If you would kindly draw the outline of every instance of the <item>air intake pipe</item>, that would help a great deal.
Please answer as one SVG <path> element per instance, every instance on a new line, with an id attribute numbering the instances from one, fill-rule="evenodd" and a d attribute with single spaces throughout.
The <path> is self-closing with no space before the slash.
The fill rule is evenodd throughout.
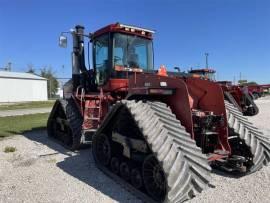
<path id="1" fill-rule="evenodd" d="M 87 71 L 86 67 L 85 66 L 84 44 L 84 27 L 79 25 L 78 24 L 75 28 L 75 30 L 72 30 L 73 43 L 72 62 L 72 75 L 73 87 L 73 91 L 76 91 L 77 88 L 80 84 L 80 77 L 81 73 Z"/>

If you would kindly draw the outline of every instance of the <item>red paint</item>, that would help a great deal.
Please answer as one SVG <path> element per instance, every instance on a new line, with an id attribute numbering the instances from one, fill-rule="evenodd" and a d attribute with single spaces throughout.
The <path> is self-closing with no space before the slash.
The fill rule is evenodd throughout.
<path id="1" fill-rule="evenodd" d="M 139 36 L 147 39 L 152 39 L 153 37 L 152 38 L 152 33 L 146 32 L 144 36 L 141 31 L 138 30 L 134 32 L 128 31 L 126 31 L 124 27 L 120 27 L 120 24 L 116 23 L 115 24 L 111 24 L 104 27 L 100 29 L 93 33 L 92 38 L 93 39 L 106 33 L 113 32 L 111 33 L 115 32 L 127 34 Z"/>

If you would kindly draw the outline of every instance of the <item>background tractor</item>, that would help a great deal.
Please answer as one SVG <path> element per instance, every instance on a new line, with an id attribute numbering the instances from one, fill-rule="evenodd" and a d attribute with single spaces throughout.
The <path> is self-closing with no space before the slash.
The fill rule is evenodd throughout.
<path id="1" fill-rule="evenodd" d="M 216 71 L 214 69 L 206 68 L 204 69 L 193 69 L 189 71 L 189 75 L 190 73 L 192 77 L 195 77 L 208 80 L 216 81 L 220 85 L 223 91 L 225 100 L 231 103 L 232 104 L 240 111 L 246 116 L 253 116 L 258 114 L 259 110 L 257 106 L 254 102 L 253 99 L 253 95 L 251 91 L 249 90 L 250 88 L 249 86 L 245 86 L 233 85 L 231 81 L 217 81 L 215 79 L 215 75 Z"/>
<path id="2" fill-rule="evenodd" d="M 257 99 L 263 96 L 264 93 L 263 88 L 261 85 L 255 84 L 241 84 L 240 87 L 242 88 L 247 87 L 248 93 L 255 99 Z"/>
<path id="3" fill-rule="evenodd" d="M 85 35 L 82 26 L 77 26 L 71 33 L 73 37 L 72 68 L 72 80 L 65 85 L 65 98 L 56 102 L 48 120 L 48 134 L 61 142 L 70 149 L 74 150 L 91 143 L 93 156 L 97 165 L 103 172 L 122 184 L 144 201 L 151 202 L 182 202 L 201 192 L 209 184 L 211 165 L 230 172 L 250 173 L 260 169 L 263 165 L 268 163 L 270 156 L 270 144 L 268 139 L 244 117 L 240 111 L 232 105 L 224 102 L 223 92 L 220 86 L 212 81 L 189 77 L 177 77 L 172 73 L 167 72 L 163 65 L 159 71 L 154 70 L 153 57 L 152 30 L 116 23 L 107 26 L 89 35 Z M 89 37 L 93 47 L 93 69 L 86 70 L 84 59 L 84 37 Z M 65 47 L 68 39 L 64 36 L 60 36 L 60 45 Z"/>

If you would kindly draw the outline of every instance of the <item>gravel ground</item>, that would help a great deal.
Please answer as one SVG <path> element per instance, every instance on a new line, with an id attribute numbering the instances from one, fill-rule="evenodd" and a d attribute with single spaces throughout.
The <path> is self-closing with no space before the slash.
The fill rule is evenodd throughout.
<path id="1" fill-rule="evenodd" d="M 52 140 L 47 138 L 46 132 L 40 131 L 12 137 L 0 141 L 0 203 L 23 202 L 97 202 L 101 203 L 106 202 L 140 202 L 135 197 L 102 173 L 96 167 L 93 160 L 90 149 L 82 150 L 76 153 L 68 151 Z M 212 186 L 188 202 L 193 203 L 205 202 L 209 203 L 224 202 L 244 203 L 249 202 L 270 202 L 270 165 L 253 174 L 239 178 L 230 176 L 227 174 L 214 172 L 212 176 Z M 265 133 L 270 136 L 270 127 L 269 123 L 270 115 L 270 97 L 265 97 L 256 101 L 260 109 L 260 113 L 256 116 L 249 119 L 262 129 Z M 13 153 L 4 153 L 3 151 L 6 146 L 14 146 L 17 150 Z"/>
<path id="2" fill-rule="evenodd" d="M 137 202 L 135 198 L 118 185 L 96 168 L 90 149 L 82 150 L 76 153 L 68 151 L 52 140 L 48 139 L 45 132 L 39 132 L 29 133 L 23 136 L 18 135 L 11 138 L 0 141 L 0 203 L 15 202 L 104 202 Z M 5 146 L 14 146 L 17 150 L 13 153 L 3 153 Z"/>
<path id="3" fill-rule="evenodd" d="M 211 184 L 215 187 L 209 188 L 196 197 L 187 202 L 194 203 L 214 203 L 218 202 L 247 203 L 247 202 L 252 203 L 270 203 L 270 165 L 254 173 L 243 177 L 239 178 L 216 172 L 212 174 L 212 179 Z M 270 96 L 266 97 L 263 97 L 255 101 L 258 106 L 260 111 L 258 115 L 249 118 L 250 121 L 253 122 L 255 126 L 260 128 L 265 134 L 270 136 Z"/>

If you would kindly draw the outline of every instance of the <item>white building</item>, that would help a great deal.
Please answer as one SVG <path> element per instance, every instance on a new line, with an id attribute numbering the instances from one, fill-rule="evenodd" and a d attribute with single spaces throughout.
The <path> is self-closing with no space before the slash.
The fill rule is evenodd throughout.
<path id="1" fill-rule="evenodd" d="M 59 96 L 59 98 L 63 98 L 63 88 L 59 87 L 57 89 L 56 96 Z"/>
<path id="2" fill-rule="evenodd" d="M 0 102 L 10 102 L 33 101 L 43 101 L 48 99 L 47 86 L 47 79 L 41 77 L 33 74 L 27 73 L 16 72 L 0 71 Z"/>

